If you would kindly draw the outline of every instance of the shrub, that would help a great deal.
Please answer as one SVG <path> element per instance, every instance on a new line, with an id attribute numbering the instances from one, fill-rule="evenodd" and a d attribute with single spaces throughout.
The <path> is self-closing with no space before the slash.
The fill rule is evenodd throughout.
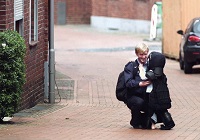
<path id="1" fill-rule="evenodd" d="M 19 104 L 21 95 L 23 91 L 23 86 L 25 82 L 25 65 L 24 60 L 26 49 L 26 47 L 24 39 L 15 31 L 9 30 L 7 30 L 3 32 L 0 32 L 0 117 L 2 118 L 6 116 L 7 117 L 12 117 L 15 112 L 17 111 Z"/>

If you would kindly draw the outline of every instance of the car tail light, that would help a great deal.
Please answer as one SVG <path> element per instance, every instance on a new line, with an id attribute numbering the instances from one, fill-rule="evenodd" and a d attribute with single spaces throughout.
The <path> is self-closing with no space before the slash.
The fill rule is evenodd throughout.
<path id="1" fill-rule="evenodd" d="M 189 36 L 188 41 L 193 42 L 200 42 L 200 38 L 197 36 Z"/>
<path id="2" fill-rule="evenodd" d="M 199 55 L 200 53 L 198 52 L 193 52 L 194 55 Z"/>

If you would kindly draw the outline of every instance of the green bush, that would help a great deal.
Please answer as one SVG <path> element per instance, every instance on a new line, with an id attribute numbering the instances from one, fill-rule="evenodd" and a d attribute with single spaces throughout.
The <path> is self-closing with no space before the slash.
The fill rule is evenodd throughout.
<path id="1" fill-rule="evenodd" d="M 6 116 L 7 117 L 12 117 L 15 112 L 17 111 L 19 104 L 21 95 L 23 91 L 23 86 L 25 82 L 25 65 L 24 60 L 26 49 L 26 47 L 24 39 L 15 31 L 9 30 L 7 30 L 3 32 L 0 32 L 0 117 L 2 118 Z"/>

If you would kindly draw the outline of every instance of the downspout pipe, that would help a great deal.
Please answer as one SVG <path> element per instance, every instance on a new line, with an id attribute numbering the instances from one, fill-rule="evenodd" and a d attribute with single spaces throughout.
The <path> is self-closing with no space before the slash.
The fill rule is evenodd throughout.
<path id="1" fill-rule="evenodd" d="M 54 104 L 55 102 L 55 58 L 54 41 L 54 0 L 49 0 L 48 4 L 49 3 L 50 4 L 49 7 L 50 11 L 49 16 L 50 14 L 49 19 L 49 102 L 50 104 Z"/>

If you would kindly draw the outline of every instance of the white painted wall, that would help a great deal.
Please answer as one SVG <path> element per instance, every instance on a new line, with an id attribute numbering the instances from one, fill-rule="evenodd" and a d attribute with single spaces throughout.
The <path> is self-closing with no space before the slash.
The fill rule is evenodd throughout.
<path id="1" fill-rule="evenodd" d="M 130 19 L 116 18 L 111 17 L 95 16 L 91 16 L 91 26 L 94 27 L 104 29 L 113 29 L 121 31 L 125 31 L 137 33 L 148 34 L 150 33 L 150 21 L 144 20 L 134 20 Z"/>
<path id="2" fill-rule="evenodd" d="M 132 32 L 138 34 L 149 34 L 150 36 L 150 31 L 151 21 L 145 20 L 135 20 L 131 19 L 115 18 L 111 17 L 95 16 L 91 16 L 90 21 L 91 19 L 91 26 L 97 28 L 101 29 L 116 30 L 128 32 Z M 157 29 L 157 38 L 162 38 L 162 29 Z"/>

